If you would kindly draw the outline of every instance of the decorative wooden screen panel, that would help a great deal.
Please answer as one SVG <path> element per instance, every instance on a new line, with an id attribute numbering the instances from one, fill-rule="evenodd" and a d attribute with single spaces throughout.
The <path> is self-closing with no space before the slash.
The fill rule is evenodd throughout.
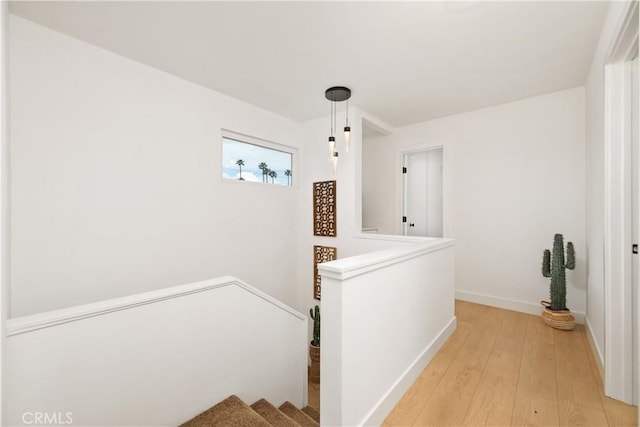
<path id="1" fill-rule="evenodd" d="M 321 276 L 319 275 L 317 265 L 321 263 L 331 261 L 337 259 L 337 248 L 333 247 L 322 246 L 314 245 L 314 287 L 313 294 L 314 298 L 320 300 L 321 298 Z"/>
<path id="2" fill-rule="evenodd" d="M 313 201 L 314 217 L 314 235 L 319 236 L 330 236 L 335 237 L 337 233 L 336 214 L 337 216 L 336 199 L 336 180 L 331 181 L 315 182 L 313 185 L 314 197 Z"/>

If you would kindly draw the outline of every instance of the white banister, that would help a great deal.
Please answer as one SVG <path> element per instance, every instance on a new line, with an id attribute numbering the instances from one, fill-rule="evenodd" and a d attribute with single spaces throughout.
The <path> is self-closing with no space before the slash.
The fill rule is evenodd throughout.
<path id="1" fill-rule="evenodd" d="M 404 393 L 455 329 L 454 300 L 454 253 L 453 241 L 449 239 L 423 239 L 412 244 L 321 264 L 317 267 L 322 277 L 321 413 L 322 425 L 379 425 Z"/>
<path id="2" fill-rule="evenodd" d="M 7 406 L 4 411 L 9 425 L 28 425 L 37 412 L 57 424 L 104 426 L 145 425 L 178 425 L 231 394 L 235 394 L 250 402 L 264 397 L 277 404 L 288 400 L 299 406 L 306 404 L 307 382 L 307 317 L 232 276 L 205 281 L 11 320 L 7 324 L 6 383 Z"/>

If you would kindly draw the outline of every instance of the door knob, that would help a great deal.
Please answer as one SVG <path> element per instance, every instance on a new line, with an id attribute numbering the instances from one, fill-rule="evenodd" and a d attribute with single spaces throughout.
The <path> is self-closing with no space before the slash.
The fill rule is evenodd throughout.
<path id="1" fill-rule="evenodd" d="M 410 223 L 409 226 L 409 227 L 413 227 L 416 225 L 414 223 Z"/>

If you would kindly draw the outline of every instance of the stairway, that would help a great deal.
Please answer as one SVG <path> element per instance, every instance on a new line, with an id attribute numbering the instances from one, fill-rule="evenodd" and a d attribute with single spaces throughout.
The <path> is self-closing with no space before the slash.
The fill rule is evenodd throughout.
<path id="1" fill-rule="evenodd" d="M 180 427 L 210 427 L 214 426 L 229 427 L 270 427 L 274 426 L 281 427 L 319 427 L 319 410 L 309 406 L 299 409 L 289 402 L 285 402 L 278 409 L 265 399 L 261 399 L 249 406 L 237 396 L 233 395 L 181 425 Z"/>

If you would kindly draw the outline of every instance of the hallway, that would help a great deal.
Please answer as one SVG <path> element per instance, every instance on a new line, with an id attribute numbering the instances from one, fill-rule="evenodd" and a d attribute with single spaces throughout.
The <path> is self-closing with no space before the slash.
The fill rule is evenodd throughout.
<path id="1" fill-rule="evenodd" d="M 403 397 L 385 421 L 384 426 L 525 425 L 552 426 L 556 425 L 637 426 L 636 408 L 605 397 L 600 377 L 588 343 L 584 326 L 579 324 L 573 332 L 559 331 L 546 326 L 540 317 L 456 300 L 457 329 L 451 337 Z"/>

